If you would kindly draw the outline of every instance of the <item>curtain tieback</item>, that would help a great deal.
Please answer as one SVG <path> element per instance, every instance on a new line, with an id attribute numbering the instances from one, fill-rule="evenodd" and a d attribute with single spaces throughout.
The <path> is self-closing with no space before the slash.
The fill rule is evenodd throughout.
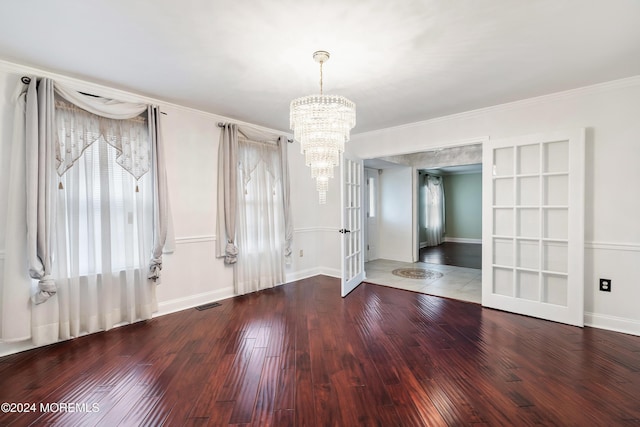
<path id="1" fill-rule="evenodd" d="M 153 280 L 156 284 L 160 284 L 160 272 L 162 269 L 162 259 L 160 258 L 153 258 L 150 262 L 149 270 L 148 279 Z"/>
<path id="2" fill-rule="evenodd" d="M 284 254 L 285 264 L 287 265 L 291 265 L 292 263 L 292 250 L 290 246 L 285 246 L 284 250 Z"/>
<path id="3" fill-rule="evenodd" d="M 238 250 L 237 246 L 231 241 L 229 241 L 226 246 L 225 249 L 225 258 L 224 260 L 225 264 L 233 264 L 237 262 Z"/>
<path id="4" fill-rule="evenodd" d="M 33 303 L 37 305 L 43 303 L 48 300 L 51 296 L 55 295 L 57 291 L 57 287 L 54 280 L 52 276 L 46 274 L 38 283 L 38 290 L 31 298 Z"/>

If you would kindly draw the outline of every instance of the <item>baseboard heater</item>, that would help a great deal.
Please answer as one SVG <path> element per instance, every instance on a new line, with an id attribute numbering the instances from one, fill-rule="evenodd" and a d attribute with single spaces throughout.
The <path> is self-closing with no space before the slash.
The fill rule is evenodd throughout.
<path id="1" fill-rule="evenodd" d="M 194 307 L 198 310 L 201 311 L 215 307 L 221 306 L 221 304 L 217 302 L 211 302 L 213 303 L 209 303 Z"/>

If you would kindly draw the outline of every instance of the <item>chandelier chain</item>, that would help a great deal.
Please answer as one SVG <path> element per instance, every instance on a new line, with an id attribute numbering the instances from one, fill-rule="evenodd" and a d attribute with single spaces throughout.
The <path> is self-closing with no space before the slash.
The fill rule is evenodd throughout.
<path id="1" fill-rule="evenodd" d="M 320 95 L 323 95 L 323 62 L 325 61 L 320 61 Z"/>

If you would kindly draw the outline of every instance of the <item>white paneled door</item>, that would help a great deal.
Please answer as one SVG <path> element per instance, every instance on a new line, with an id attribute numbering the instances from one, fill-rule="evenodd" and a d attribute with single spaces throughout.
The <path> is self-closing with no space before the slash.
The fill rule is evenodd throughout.
<path id="1" fill-rule="evenodd" d="M 362 207 L 363 197 L 362 189 L 363 175 L 363 160 L 350 159 L 347 155 L 343 155 L 341 171 L 342 197 L 342 227 L 339 231 L 342 235 L 342 271 L 341 294 L 343 298 L 364 280 L 363 226 L 363 211 Z"/>
<path id="2" fill-rule="evenodd" d="M 559 132 L 488 141 L 483 148 L 483 250 L 482 304 L 488 307 L 583 327 L 584 309 L 584 224 L 585 134 L 582 130 Z"/>

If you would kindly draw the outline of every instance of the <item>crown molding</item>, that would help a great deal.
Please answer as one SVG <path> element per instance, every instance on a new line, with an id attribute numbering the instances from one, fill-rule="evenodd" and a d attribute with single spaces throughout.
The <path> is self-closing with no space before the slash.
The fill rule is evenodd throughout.
<path id="1" fill-rule="evenodd" d="M 352 133 L 352 139 L 357 136 L 357 139 L 369 136 L 419 127 L 448 121 L 472 118 L 486 114 L 496 112 L 512 110 L 518 108 L 585 95 L 594 94 L 616 89 L 621 89 L 631 87 L 640 86 L 640 75 L 634 76 L 563 91 L 515 101 L 444 116 L 432 118 L 420 121 L 370 131 L 361 133 Z"/>
<path id="2" fill-rule="evenodd" d="M 12 62 L 0 59 L 0 71 L 4 71 L 10 73 L 51 78 L 79 91 L 86 92 L 105 97 L 117 99 L 121 101 L 134 102 L 142 102 L 161 106 L 192 114 L 203 116 L 217 122 L 230 122 L 235 124 L 249 126 L 255 129 L 279 135 L 285 135 L 291 137 L 291 134 L 277 130 L 247 122 L 241 121 L 217 114 L 188 107 L 127 90 L 115 88 L 102 84 L 76 77 L 71 77 L 66 75 L 27 65 Z"/>

